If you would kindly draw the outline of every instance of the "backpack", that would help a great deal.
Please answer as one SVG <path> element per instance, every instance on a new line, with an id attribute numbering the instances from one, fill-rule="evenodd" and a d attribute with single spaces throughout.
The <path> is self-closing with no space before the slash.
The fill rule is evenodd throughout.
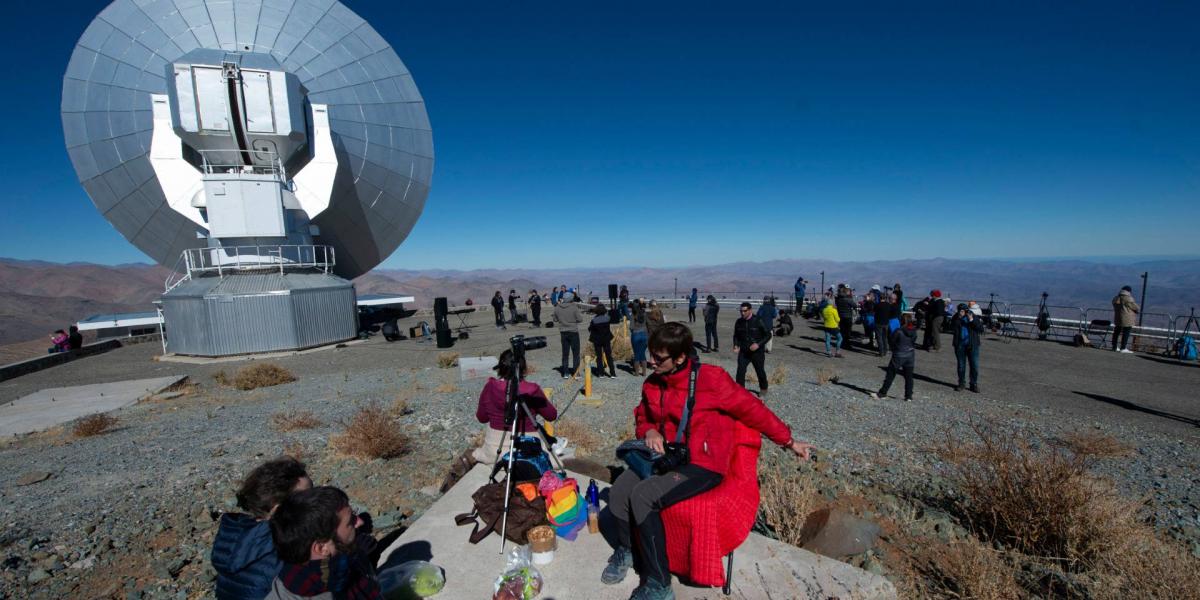
<path id="1" fill-rule="evenodd" d="M 1196 343 L 1192 336 L 1188 335 L 1184 335 L 1177 340 L 1177 357 L 1181 360 L 1197 360 L 1198 356 L 1198 351 Z"/>
<path id="2" fill-rule="evenodd" d="M 538 480 L 547 471 L 551 470 L 550 460 L 537 438 L 532 436 L 517 436 L 513 444 L 513 462 L 511 475 L 518 481 Z M 493 468 L 491 479 L 502 469 L 508 469 L 509 452 L 505 452 Z"/>
<path id="3" fill-rule="evenodd" d="M 508 479 L 502 481 L 487 483 L 476 490 L 472 495 L 474 509 L 472 513 L 466 513 L 455 516 L 455 523 L 459 526 L 470 524 L 475 525 L 469 537 L 470 543 L 477 544 L 494 531 L 499 535 L 504 528 L 506 538 L 517 544 L 525 544 L 527 531 L 536 526 L 548 524 L 545 499 L 537 495 L 531 501 L 514 488 L 509 495 L 509 510 L 506 524 L 503 519 L 505 494 Z"/>

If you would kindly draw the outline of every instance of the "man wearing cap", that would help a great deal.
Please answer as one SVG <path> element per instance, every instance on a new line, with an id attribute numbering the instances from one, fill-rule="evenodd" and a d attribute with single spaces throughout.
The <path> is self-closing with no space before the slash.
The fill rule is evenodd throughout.
<path id="1" fill-rule="evenodd" d="M 1133 353 L 1127 348 L 1131 330 L 1136 321 L 1136 316 L 1140 308 L 1133 298 L 1131 286 L 1126 285 L 1122 287 L 1118 295 L 1113 298 L 1112 303 L 1114 311 L 1113 325 L 1114 329 L 1112 350 L 1121 353 Z M 1121 339 L 1118 345 L 1118 338 Z"/>
<path id="2" fill-rule="evenodd" d="M 926 326 L 925 334 L 923 344 L 925 350 L 940 351 L 940 332 L 945 319 L 946 311 L 946 306 L 945 302 L 942 298 L 942 291 L 935 289 L 930 292 L 930 298 L 927 309 L 925 322 Z"/>
<path id="3" fill-rule="evenodd" d="M 957 373 L 958 381 L 954 391 L 961 391 L 966 383 L 967 368 L 969 364 L 969 390 L 979 394 L 978 377 L 978 369 L 979 351 L 984 329 L 983 320 L 975 316 L 965 303 L 957 305 L 957 310 L 952 320 L 953 345 L 957 361 Z"/>

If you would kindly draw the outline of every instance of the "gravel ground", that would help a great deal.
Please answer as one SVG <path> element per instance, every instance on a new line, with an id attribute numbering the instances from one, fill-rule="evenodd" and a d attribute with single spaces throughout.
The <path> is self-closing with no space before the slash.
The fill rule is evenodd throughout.
<path id="1" fill-rule="evenodd" d="M 119 411 L 116 430 L 81 440 L 60 429 L 9 440 L 0 449 L 0 562 L 0 598 L 46 597 L 196 598 L 209 596 L 214 575 L 206 559 L 219 512 L 232 509 L 238 479 L 258 462 L 287 450 L 301 454 L 317 482 L 343 486 L 357 505 L 373 514 L 380 534 L 393 533 L 432 504 L 446 467 L 480 430 L 473 413 L 481 381 L 458 382 L 456 369 L 438 369 L 436 346 L 409 340 L 393 343 L 374 338 L 364 343 L 271 360 L 299 376 L 294 383 L 244 392 L 216 385 L 212 375 L 250 362 L 196 365 L 155 361 L 156 344 L 135 345 L 0 384 L 0 403 L 43 388 L 184 373 L 194 385 L 178 398 L 149 400 Z M 800 321 L 796 334 L 778 339 L 767 361 L 768 373 L 782 364 L 786 381 L 772 387 L 767 403 L 803 438 L 817 444 L 819 469 L 830 496 L 851 488 L 894 502 L 916 503 L 944 492 L 936 463 L 925 448 L 950 434 L 968 434 L 970 422 L 993 421 L 1052 437 L 1074 431 L 1100 431 L 1136 449 L 1130 457 L 1102 462 L 1100 468 L 1126 496 L 1145 499 L 1157 527 L 1200 550 L 1200 477 L 1193 468 L 1200 456 L 1200 408 L 1194 404 L 1200 369 L 1155 357 L 1122 355 L 1047 342 L 986 340 L 982 353 L 982 394 L 953 392 L 954 358 L 947 339 L 943 353 L 918 353 L 916 400 L 871 400 L 865 395 L 882 381 L 881 358 L 855 351 L 843 359 L 824 358 L 818 332 Z M 407 399 L 412 413 L 398 418 L 398 426 L 414 438 L 415 451 L 400 460 L 362 462 L 339 455 L 327 444 L 358 407 L 372 403 L 390 406 L 398 398 Z M 602 405 L 575 404 L 563 419 L 594 432 L 600 441 L 584 456 L 604 465 L 628 429 L 641 380 L 622 370 L 616 379 L 595 382 Z M 488 313 L 472 314 L 472 336 L 451 350 L 466 356 L 494 355 L 506 347 L 509 333 L 533 333 L 526 324 L 496 331 Z M 543 328 L 551 346 L 528 354 L 536 372 L 529 378 L 555 390 L 555 401 L 568 400 L 580 383 L 561 380 L 553 370 L 560 358 L 557 331 Z M 292 410 L 312 410 L 324 424 L 312 430 L 278 432 L 270 426 L 271 415 Z M 733 354 L 703 354 L 703 360 L 734 370 Z M 722 325 L 723 345 L 729 349 L 733 310 L 726 310 Z M 19 486 L 21 477 L 38 471 L 51 474 L 45 481 Z M 819 385 L 818 370 L 832 369 L 838 383 Z M 683 318 L 683 311 L 668 311 L 668 318 Z"/>

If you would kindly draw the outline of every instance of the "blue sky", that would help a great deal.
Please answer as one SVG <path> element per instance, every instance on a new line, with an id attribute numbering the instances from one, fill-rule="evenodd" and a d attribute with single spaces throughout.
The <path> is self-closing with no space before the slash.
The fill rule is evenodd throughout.
<path id="1" fill-rule="evenodd" d="M 903 258 L 1196 254 L 1200 209 L 1200 4 L 922 3 L 919 7 L 864 3 L 845 8 L 795 3 L 350 2 L 390 42 L 415 76 L 433 125 L 436 162 L 432 193 L 412 235 L 383 266 L 395 268 L 453 268 L 711 264 L 780 258 L 883 259 Z M 59 109 L 62 74 L 76 39 L 103 3 L 12 3 L 1 26 L 9 82 L 0 98 L 0 161 L 7 176 L 0 195 L 0 257 L 112 263 L 147 261 L 98 214 L 78 183 L 63 146 Z"/>

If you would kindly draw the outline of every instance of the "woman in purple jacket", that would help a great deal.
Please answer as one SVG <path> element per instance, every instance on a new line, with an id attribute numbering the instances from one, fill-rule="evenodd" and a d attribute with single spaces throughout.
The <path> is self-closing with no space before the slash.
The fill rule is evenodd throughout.
<path id="1" fill-rule="evenodd" d="M 483 444 L 472 453 L 476 461 L 487 464 L 493 464 L 496 459 L 496 452 L 506 431 L 510 431 L 512 424 L 506 422 L 507 399 L 506 395 L 507 381 L 515 368 L 519 368 L 519 382 L 518 393 L 532 413 L 550 421 L 557 419 L 557 409 L 547 398 L 539 385 L 523 380 L 526 373 L 526 364 L 523 356 L 516 366 L 512 350 L 505 350 L 500 356 L 495 368 L 498 376 L 489 378 L 480 395 L 476 415 L 479 422 L 488 424 Z M 526 415 L 522 414 L 517 426 L 518 433 L 530 433 L 536 430 L 537 424 Z"/>

